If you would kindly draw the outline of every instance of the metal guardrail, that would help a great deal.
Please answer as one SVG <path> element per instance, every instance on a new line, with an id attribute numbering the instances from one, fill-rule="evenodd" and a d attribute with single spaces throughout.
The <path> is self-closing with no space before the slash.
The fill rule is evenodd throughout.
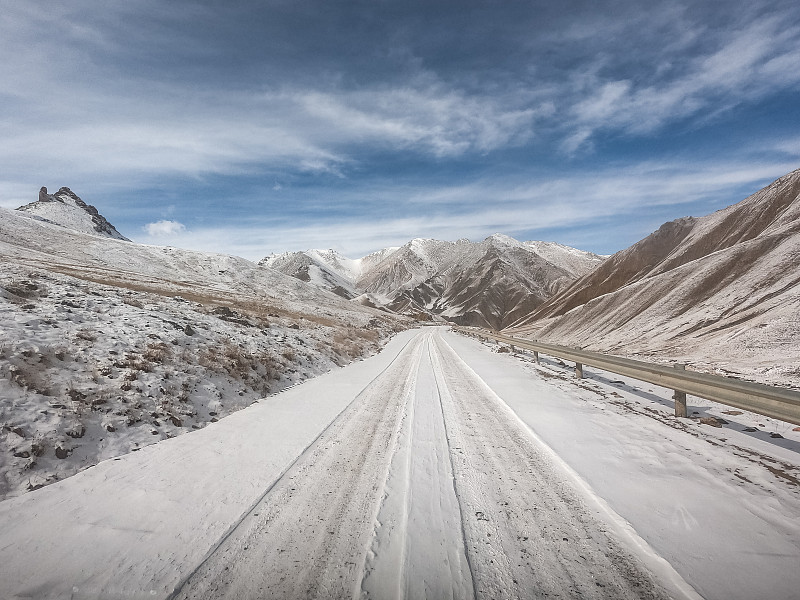
<path id="1" fill-rule="evenodd" d="M 533 351 L 537 360 L 539 352 L 576 363 L 576 377 L 582 377 L 582 365 L 592 366 L 602 370 L 630 377 L 674 390 L 675 415 L 686 417 L 686 393 L 741 409 L 800 425 L 800 392 L 792 390 L 715 375 L 685 371 L 683 364 L 672 367 L 551 344 L 526 340 L 500 334 L 460 327 L 454 327 L 459 331 Z"/>

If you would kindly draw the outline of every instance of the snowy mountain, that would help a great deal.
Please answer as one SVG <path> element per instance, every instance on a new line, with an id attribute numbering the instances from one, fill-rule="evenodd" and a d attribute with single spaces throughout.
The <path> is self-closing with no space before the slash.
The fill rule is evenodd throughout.
<path id="1" fill-rule="evenodd" d="M 259 265 L 269 267 L 333 292 L 347 299 L 351 299 L 361 295 L 356 286 L 359 279 L 387 256 L 398 248 L 387 248 L 358 259 L 348 259 L 332 249 L 324 250 L 314 249 L 302 252 L 289 252 L 271 255 L 259 261 Z"/>
<path id="2" fill-rule="evenodd" d="M 62 187 L 54 194 L 47 194 L 47 187 L 41 187 L 38 201 L 18 208 L 23 214 L 76 231 L 121 240 L 130 241 L 119 233 L 114 226 L 103 217 L 94 206 L 88 205 L 83 201 L 67 187 Z"/>
<path id="3" fill-rule="evenodd" d="M 399 248 L 389 248 L 356 260 L 348 259 L 331 250 L 290 253 L 265 258 L 261 263 L 363 303 L 384 307 L 394 312 L 425 318 L 442 318 L 458 323 L 500 328 L 529 313 L 557 291 L 577 277 L 595 269 L 603 257 L 551 242 L 521 242 L 500 234 L 496 234 L 479 243 L 462 240 L 452 242 L 429 239 L 414 239 Z"/>
<path id="4" fill-rule="evenodd" d="M 800 384 L 800 360 L 796 340 L 800 338 L 800 213 L 800 170 L 795 170 L 737 204 L 704 217 L 680 219 L 667 223 L 643 240 L 607 259 L 602 265 L 514 324 L 516 333 L 551 341 L 605 351 L 682 356 L 711 369 L 721 356 L 733 368 L 766 382 L 787 380 Z"/>
<path id="5" fill-rule="evenodd" d="M 268 267 L 332 292 L 346 299 L 351 299 L 359 295 L 355 289 L 351 280 L 341 274 L 326 261 L 319 258 L 314 250 L 306 252 L 291 252 L 271 255 L 259 261 L 259 265 Z M 327 253 L 332 263 L 339 264 L 339 255 L 332 250 Z"/>
<path id="6" fill-rule="evenodd" d="M 0 498 L 17 495 L 71 475 L 92 464 L 204 426 L 298 382 L 377 351 L 390 334 L 405 327 L 403 318 L 352 303 L 317 287 L 238 257 L 143 245 L 84 230 L 88 219 L 72 220 L 79 231 L 20 211 L 0 209 L 0 494 Z M 48 217 L 79 214 L 58 209 L 45 213 Z M 43 202 L 69 205 L 69 199 Z"/>

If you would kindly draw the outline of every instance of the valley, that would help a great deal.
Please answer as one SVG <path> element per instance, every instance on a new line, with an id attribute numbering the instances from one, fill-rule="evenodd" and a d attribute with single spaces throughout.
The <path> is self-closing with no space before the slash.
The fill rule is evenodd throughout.
<path id="1" fill-rule="evenodd" d="M 798 429 L 788 423 L 690 397 L 690 418 L 673 418 L 671 391 L 587 369 L 583 381 L 571 378 L 568 364 L 465 338 L 448 330 L 457 322 L 624 356 L 632 356 L 791 387 L 799 387 L 797 251 L 800 171 L 795 171 L 740 203 L 707 217 L 681 219 L 609 258 L 550 242 L 521 242 L 497 233 L 479 242 L 418 239 L 356 259 L 318 250 L 271 255 L 257 264 L 239 257 L 133 243 L 66 187 L 18 211 L 0 211 L 0 470 L 1 596 L 12 598 L 101 598 L 143 595 L 165 598 L 347 597 L 451 597 L 749 598 L 768 588 L 772 597 L 790 599 L 799 584 L 789 566 L 800 556 Z"/>

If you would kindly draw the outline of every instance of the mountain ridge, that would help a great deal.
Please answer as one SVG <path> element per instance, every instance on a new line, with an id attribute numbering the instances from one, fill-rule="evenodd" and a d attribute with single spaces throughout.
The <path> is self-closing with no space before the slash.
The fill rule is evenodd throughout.
<path id="1" fill-rule="evenodd" d="M 534 308 L 573 279 L 595 268 L 605 257 L 552 242 L 522 242 L 497 232 L 478 243 L 463 239 L 454 242 L 416 237 L 400 247 L 383 249 L 359 259 L 349 259 L 332 250 L 312 250 L 269 256 L 258 263 L 302 279 L 315 277 L 317 283 L 343 296 L 356 301 L 424 319 L 441 319 L 458 323 L 500 328 Z"/>
<path id="2" fill-rule="evenodd" d="M 800 386 L 800 355 L 795 341 L 800 338 L 800 268 L 800 168 L 780 178 L 740 202 L 703 217 L 686 217 L 665 223 L 654 233 L 612 256 L 591 273 L 580 278 L 507 329 L 515 335 L 593 350 L 628 355 L 676 357 L 692 362 L 697 368 L 715 370 L 719 355 L 727 358 L 729 368 L 751 373 L 763 383 L 793 381 Z"/>
<path id="3" fill-rule="evenodd" d="M 86 203 L 67 187 L 61 187 L 55 194 L 48 194 L 46 187 L 42 187 L 39 192 L 38 200 L 15 209 L 28 216 L 55 225 L 76 231 L 126 241 L 131 241 L 120 233 L 95 207 Z"/>

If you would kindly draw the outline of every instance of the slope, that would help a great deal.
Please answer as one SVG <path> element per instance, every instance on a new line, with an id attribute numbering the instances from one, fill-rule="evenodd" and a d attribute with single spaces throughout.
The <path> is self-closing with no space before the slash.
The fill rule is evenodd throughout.
<path id="1" fill-rule="evenodd" d="M 47 187 L 41 187 L 38 201 L 17 208 L 23 214 L 76 231 L 121 240 L 130 241 L 119 233 L 114 226 L 103 217 L 94 206 L 85 203 L 67 187 L 62 187 L 54 194 L 47 194 Z"/>
<path id="2" fill-rule="evenodd" d="M 594 272 L 583 277 L 511 328 L 519 334 L 597 350 L 630 353 L 655 353 L 686 357 L 709 369 L 722 361 L 767 382 L 789 381 L 800 383 L 800 349 L 797 345 L 800 323 L 797 316 L 800 305 L 800 272 L 796 267 L 800 258 L 800 169 L 783 177 L 739 203 L 705 217 L 680 219 L 666 224 L 643 240 L 611 257 Z"/>
<path id="3" fill-rule="evenodd" d="M 76 231 L 5 209 L 0 210 L 0 398 L 0 498 L 20 494 L 69 476 L 94 463 L 202 427 L 283 388 L 376 351 L 388 336 L 403 326 L 402 319 L 348 302 L 333 294 L 238 257 L 143 245 Z"/>

